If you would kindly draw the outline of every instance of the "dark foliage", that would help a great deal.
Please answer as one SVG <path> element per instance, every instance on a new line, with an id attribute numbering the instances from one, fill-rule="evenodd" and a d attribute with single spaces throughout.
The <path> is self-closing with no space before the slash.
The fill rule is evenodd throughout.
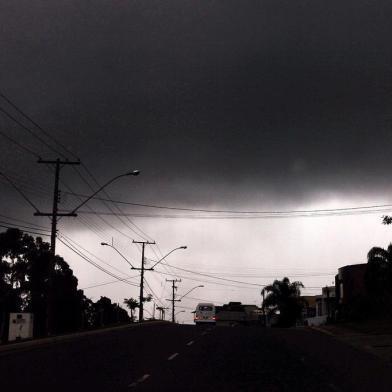
<path id="1" fill-rule="evenodd" d="M 365 283 L 367 292 L 372 306 L 366 308 L 368 313 L 378 314 L 388 316 L 392 316 L 392 244 L 390 244 L 387 249 L 385 249 L 378 247 L 373 247 L 368 253 L 368 261 L 365 276 Z"/>
<path id="2" fill-rule="evenodd" d="M 286 327 L 294 326 L 296 322 L 301 316 L 303 307 L 305 303 L 300 296 L 300 288 L 305 286 L 300 282 L 291 282 L 286 276 L 283 280 L 275 280 L 272 285 L 266 286 L 263 290 L 268 293 L 264 300 L 263 307 L 267 310 L 270 315 L 274 314 L 278 314 L 278 322 L 277 326 Z"/>
<path id="3" fill-rule="evenodd" d="M 34 336 L 41 336 L 45 334 L 48 270 L 52 256 L 54 258 L 53 291 L 53 333 L 71 332 L 81 329 L 121 322 L 130 321 L 127 312 L 116 304 L 112 304 L 109 298 L 103 297 L 95 303 L 85 297 L 83 291 L 77 289 L 78 281 L 66 261 L 59 256 L 53 256 L 50 251 L 49 244 L 45 242 L 39 237 L 35 239 L 17 229 L 10 229 L 0 234 L 0 340 L 6 340 L 8 313 L 24 311 L 34 313 Z"/>

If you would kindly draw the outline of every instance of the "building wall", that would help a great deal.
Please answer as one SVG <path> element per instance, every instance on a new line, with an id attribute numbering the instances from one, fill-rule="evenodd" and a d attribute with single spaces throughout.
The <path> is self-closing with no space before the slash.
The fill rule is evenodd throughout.
<path id="1" fill-rule="evenodd" d="M 344 306 L 349 304 L 356 298 L 366 295 L 365 281 L 366 263 L 362 264 L 349 265 L 339 268 L 338 273 L 335 278 L 336 295 L 337 303 Z"/>

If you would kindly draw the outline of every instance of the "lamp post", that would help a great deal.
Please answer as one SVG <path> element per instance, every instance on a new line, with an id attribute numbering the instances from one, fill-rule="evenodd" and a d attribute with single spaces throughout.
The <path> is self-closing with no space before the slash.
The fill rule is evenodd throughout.
<path id="1" fill-rule="evenodd" d="M 139 322 L 143 322 L 143 311 L 144 309 L 143 304 L 144 274 L 145 271 L 153 271 L 155 266 L 164 260 L 168 256 L 175 251 L 181 249 L 187 249 L 187 246 L 181 246 L 173 249 L 164 256 L 159 260 L 150 268 L 144 268 L 145 259 L 144 254 L 145 244 L 155 244 L 155 242 L 139 241 L 133 241 L 133 243 L 142 243 L 142 259 L 140 268 L 134 267 L 130 261 L 117 249 L 112 245 L 105 242 L 101 242 L 101 246 L 108 246 L 115 250 L 131 267 L 132 270 L 137 270 L 141 271 L 140 289 L 139 302 Z"/>
<path id="2" fill-rule="evenodd" d="M 161 262 L 168 256 L 175 251 L 181 249 L 185 249 L 183 250 L 187 249 L 187 246 L 182 246 L 175 248 L 169 252 L 158 261 L 151 267 L 151 270 L 154 270 L 154 267 Z"/>
<path id="3" fill-rule="evenodd" d="M 131 267 L 131 269 L 135 269 L 135 268 L 127 258 L 116 248 L 112 245 L 108 243 L 104 242 L 101 242 L 101 245 L 104 246 L 108 246 L 115 250 Z"/>
<path id="4" fill-rule="evenodd" d="M 198 285 L 200 286 L 196 286 L 194 287 L 185 294 L 180 297 L 179 300 L 180 302 L 182 299 L 183 298 L 191 292 L 197 288 L 202 288 L 205 286 L 203 285 Z"/>
<path id="5" fill-rule="evenodd" d="M 192 291 L 200 287 L 204 287 L 204 285 L 195 286 L 185 294 L 178 299 L 175 299 L 175 289 L 177 288 L 174 284 L 178 281 L 176 280 L 171 280 L 172 284 L 172 299 L 167 299 L 167 300 L 172 302 L 172 322 L 175 323 L 175 302 L 181 302 L 182 298 L 183 298 L 187 295 Z"/>
<path id="6" fill-rule="evenodd" d="M 50 213 L 44 213 L 37 210 L 34 214 L 34 216 L 46 216 L 51 217 L 52 222 L 51 225 L 51 243 L 50 248 L 52 255 L 49 261 L 48 272 L 48 280 L 46 313 L 46 331 L 47 335 L 51 335 L 53 326 L 53 273 L 55 266 L 55 253 L 57 233 L 57 227 L 58 217 L 65 216 L 70 216 L 77 217 L 76 211 L 102 190 L 116 180 L 125 176 L 136 176 L 140 174 L 140 170 L 134 170 L 114 177 L 103 185 L 95 192 L 70 212 L 64 213 L 58 211 L 59 193 L 59 178 L 61 165 L 72 164 L 80 164 L 80 162 L 75 162 L 61 161 L 58 159 L 55 161 L 44 161 L 40 159 L 38 163 L 54 164 L 56 165 L 55 176 L 55 182 L 52 212 Z"/>
<path id="7" fill-rule="evenodd" d="M 175 315 L 176 316 L 180 313 L 185 313 L 185 310 L 180 310 L 182 311 L 178 311 Z"/>

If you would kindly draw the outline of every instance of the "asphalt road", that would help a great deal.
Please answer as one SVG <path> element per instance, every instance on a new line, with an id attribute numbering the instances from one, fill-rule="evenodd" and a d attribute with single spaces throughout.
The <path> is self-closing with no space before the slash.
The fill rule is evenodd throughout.
<path id="1" fill-rule="evenodd" d="M 307 329 L 267 329 L 252 327 L 201 327 L 172 325 L 167 324 L 116 330 L 78 338 L 74 340 L 36 347 L 20 352 L 4 353 L 0 355 L 0 389 L 6 391 L 155 391 L 328 391 L 392 391 L 392 366 L 368 353 L 357 350 L 329 336 Z"/>

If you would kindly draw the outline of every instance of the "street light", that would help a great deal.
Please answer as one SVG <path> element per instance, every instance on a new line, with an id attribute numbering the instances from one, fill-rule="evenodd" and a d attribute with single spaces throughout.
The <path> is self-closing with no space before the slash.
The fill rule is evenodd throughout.
<path id="1" fill-rule="evenodd" d="M 104 246 L 108 246 L 112 248 L 131 266 L 131 269 L 135 269 L 135 268 L 127 258 L 116 248 L 112 245 L 105 242 L 101 242 L 101 245 Z"/>
<path id="2" fill-rule="evenodd" d="M 122 177 L 129 176 L 137 176 L 141 173 L 140 172 L 139 170 L 133 170 L 133 171 L 122 174 L 115 177 L 110 180 L 103 185 L 95 192 L 85 200 L 79 205 L 71 211 L 71 214 L 74 214 L 78 209 L 84 205 L 97 194 L 106 187 L 113 182 L 118 179 Z"/>
<path id="3" fill-rule="evenodd" d="M 80 162 L 61 161 L 58 159 L 55 161 L 44 161 L 39 159 L 38 163 L 56 164 L 55 177 L 55 182 L 52 212 L 50 213 L 43 213 L 37 210 L 34 214 L 36 216 L 48 216 L 52 218 L 51 231 L 51 239 L 50 250 L 53 256 L 53 257 L 49 259 L 48 274 L 47 302 L 46 329 L 46 334 L 51 336 L 53 324 L 53 279 L 55 250 L 56 246 L 58 217 L 67 216 L 77 216 L 76 211 L 102 190 L 116 180 L 125 176 L 136 176 L 140 174 L 140 170 L 134 170 L 114 177 L 103 185 L 95 192 L 70 212 L 68 213 L 58 211 L 59 194 L 59 186 L 60 164 L 64 165 L 67 164 L 80 164 Z"/>
<path id="4" fill-rule="evenodd" d="M 139 322 L 143 321 L 143 309 L 144 311 L 143 302 L 143 297 L 144 275 L 144 271 L 153 271 L 155 266 L 165 259 L 168 256 L 175 251 L 179 249 L 187 249 L 187 246 L 181 246 L 176 248 L 172 250 L 163 257 L 158 261 L 150 268 L 145 268 L 144 265 L 145 261 L 144 252 L 144 248 L 145 244 L 155 244 L 155 242 L 152 243 L 148 242 L 141 242 L 143 247 L 142 248 L 142 259 L 141 268 L 137 268 L 133 266 L 131 262 L 117 249 L 112 245 L 105 242 L 101 242 L 101 246 L 108 246 L 112 248 L 130 265 L 133 270 L 141 270 L 140 288 L 140 292 L 139 315 Z"/>
<path id="5" fill-rule="evenodd" d="M 154 270 L 154 267 L 161 262 L 168 256 L 175 251 L 181 249 L 185 249 L 183 250 L 187 249 L 187 246 L 181 246 L 179 247 L 178 247 L 172 250 L 163 257 L 158 261 L 151 267 L 151 270 Z"/>
<path id="6" fill-rule="evenodd" d="M 184 310 L 180 310 L 182 311 L 178 311 L 175 315 L 176 316 L 180 313 L 182 313 L 186 311 Z"/>
<path id="7" fill-rule="evenodd" d="M 197 288 L 201 288 L 205 286 L 203 285 L 198 285 L 200 286 L 196 286 L 194 287 L 185 294 L 178 299 L 178 301 L 182 301 L 180 300 L 185 297 L 187 295 L 192 291 L 196 289 Z"/>

